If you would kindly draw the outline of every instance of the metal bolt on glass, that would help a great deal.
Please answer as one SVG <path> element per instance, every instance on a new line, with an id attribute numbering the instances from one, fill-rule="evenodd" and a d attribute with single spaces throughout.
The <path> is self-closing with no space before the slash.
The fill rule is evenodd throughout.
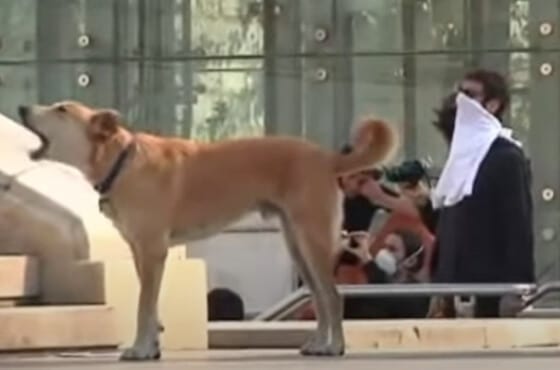
<path id="1" fill-rule="evenodd" d="M 328 33 L 326 29 L 322 28 L 317 28 L 315 31 L 314 36 L 315 40 L 319 42 L 324 42 L 328 37 Z"/>
<path id="2" fill-rule="evenodd" d="M 325 81 L 327 78 L 328 77 L 328 73 L 326 69 L 324 68 L 317 68 L 315 72 L 315 79 L 318 81 Z"/>
<path id="3" fill-rule="evenodd" d="M 553 200 L 555 195 L 555 193 L 553 189 L 549 188 L 545 188 L 542 192 L 542 196 L 543 200 L 549 202 Z"/>
<path id="4" fill-rule="evenodd" d="M 539 70 L 542 76 L 549 76 L 552 74 L 553 70 L 552 64 L 548 63 L 544 63 L 540 65 Z"/>
<path id="5" fill-rule="evenodd" d="M 81 48 L 85 48 L 89 46 L 91 42 L 91 40 L 90 36 L 86 35 L 82 35 L 78 37 L 77 42 L 79 47 Z"/>
<path id="6" fill-rule="evenodd" d="M 83 73 L 78 76 L 78 80 L 77 81 L 79 86 L 84 87 L 86 87 L 90 85 L 91 81 L 91 79 L 89 75 L 85 73 Z"/>
<path id="7" fill-rule="evenodd" d="M 551 35 L 553 31 L 553 27 L 551 23 L 547 22 L 542 22 L 539 27 L 539 31 L 542 36 L 547 36 Z"/>

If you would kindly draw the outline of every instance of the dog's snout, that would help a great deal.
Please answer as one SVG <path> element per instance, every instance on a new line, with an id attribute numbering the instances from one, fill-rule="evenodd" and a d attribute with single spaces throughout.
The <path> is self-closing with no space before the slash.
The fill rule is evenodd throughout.
<path id="1" fill-rule="evenodd" d="M 24 119 L 28 116 L 30 110 L 28 106 L 26 106 L 20 105 L 18 108 L 18 113 L 21 118 Z"/>

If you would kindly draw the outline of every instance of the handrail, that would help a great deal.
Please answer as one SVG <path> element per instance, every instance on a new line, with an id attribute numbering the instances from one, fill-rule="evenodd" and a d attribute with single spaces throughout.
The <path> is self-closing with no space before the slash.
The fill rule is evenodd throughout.
<path id="1" fill-rule="evenodd" d="M 525 300 L 524 305 L 526 307 L 533 305 L 537 301 L 541 299 L 545 296 L 551 293 L 560 292 L 560 281 L 552 281 L 539 286 L 535 293 L 533 294 Z"/>
<path id="2" fill-rule="evenodd" d="M 554 282 L 540 286 L 533 284 L 381 284 L 359 285 L 338 285 L 337 287 L 341 295 L 345 297 L 353 297 L 424 296 L 446 296 L 450 295 L 477 296 L 491 296 L 514 295 L 523 297 L 525 302 L 534 302 L 535 295 L 539 299 L 553 291 L 560 291 L 560 282 Z M 257 316 L 254 320 L 261 321 L 279 320 L 287 317 L 310 299 L 310 292 L 308 288 L 304 287 L 298 289 L 274 305 Z"/>
<path id="3" fill-rule="evenodd" d="M 518 313 L 518 317 L 523 318 L 544 318 L 548 319 L 553 318 L 560 318 L 560 309 L 556 308 L 536 308 L 528 307 Z"/>

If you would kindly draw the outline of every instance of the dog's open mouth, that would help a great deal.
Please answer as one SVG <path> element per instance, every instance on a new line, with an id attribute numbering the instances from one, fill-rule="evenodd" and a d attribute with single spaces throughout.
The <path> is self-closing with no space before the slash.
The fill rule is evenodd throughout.
<path id="1" fill-rule="evenodd" d="M 44 157 L 46 154 L 50 146 L 50 142 L 48 138 L 42 133 L 37 130 L 31 130 L 39 137 L 40 141 L 40 146 L 36 149 L 31 151 L 30 154 L 30 158 L 34 160 L 38 160 Z"/>
<path id="2" fill-rule="evenodd" d="M 30 124 L 27 115 L 27 111 L 20 109 L 20 115 L 21 121 L 24 127 L 25 127 L 36 135 L 37 135 L 40 140 L 40 146 L 36 149 L 32 150 L 29 154 L 32 160 L 39 160 L 45 156 L 50 146 L 50 142 L 46 135 L 39 131 L 34 126 Z"/>

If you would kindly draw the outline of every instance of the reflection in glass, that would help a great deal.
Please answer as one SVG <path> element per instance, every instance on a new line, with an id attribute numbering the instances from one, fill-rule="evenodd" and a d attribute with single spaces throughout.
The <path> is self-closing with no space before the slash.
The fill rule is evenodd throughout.
<path id="1" fill-rule="evenodd" d="M 530 67 L 531 61 L 531 54 L 524 52 L 513 52 L 510 56 L 510 78 L 512 87 L 511 116 L 511 125 L 515 132 L 517 138 L 523 142 L 526 150 L 530 153 L 530 142 L 529 138 L 530 132 L 530 103 L 529 92 L 531 73 Z M 518 48 L 526 48 L 530 46 L 529 33 L 529 0 L 516 0 L 512 2 L 510 9 L 510 37 L 512 46 Z"/>
<path id="2" fill-rule="evenodd" d="M 36 29 L 35 18 L 35 0 L 1 0 L 0 5 L 0 113 L 17 119 L 16 110 L 17 105 L 25 101 L 33 101 L 37 98 L 35 92 L 36 72 L 32 65 L 24 63 L 35 59 L 35 33 Z"/>
<path id="3" fill-rule="evenodd" d="M 527 90 L 530 78 L 530 53 L 507 49 L 524 49 L 529 47 L 529 0 L 513 0 L 507 3 L 491 3 L 472 0 L 436 0 L 408 1 L 404 0 L 374 1 L 348 0 L 346 4 L 351 22 L 350 33 L 351 52 L 361 54 L 350 59 L 352 75 L 353 115 L 357 117 L 374 112 L 394 122 L 403 136 L 404 156 L 429 156 L 440 162 L 445 161 L 446 149 L 431 127 L 432 109 L 438 105 L 441 98 L 452 91 L 457 80 L 468 70 L 478 66 L 497 68 L 510 78 L 514 94 L 513 105 L 511 111 L 511 123 L 518 135 L 524 142 L 528 142 L 529 122 L 529 104 Z M 504 51 L 485 54 L 485 48 L 496 46 Z M 497 31 L 492 37 L 482 34 L 483 30 Z M 488 12 L 496 9 L 504 11 L 487 15 L 479 12 Z"/>
<path id="4" fill-rule="evenodd" d="M 193 89 L 195 96 L 191 129 L 188 135 L 194 139 L 210 141 L 232 137 L 262 135 L 264 131 L 264 124 L 262 56 L 263 52 L 264 36 L 261 14 L 262 1 L 250 0 L 195 0 L 191 2 L 192 28 L 192 50 L 194 54 L 205 58 L 198 63 L 199 68 L 193 74 Z M 235 59 L 239 55 L 251 55 L 255 58 Z"/>
<path id="5" fill-rule="evenodd" d="M 258 55 L 263 54 L 263 29 L 261 21 L 262 7 L 261 1 L 253 0 L 192 0 L 191 4 L 192 28 L 192 49 L 195 54 L 206 56 Z"/>
<path id="6" fill-rule="evenodd" d="M 35 0 L 2 0 L 0 3 L 0 60 L 9 60 L 34 59 L 34 52 L 35 34 L 36 30 L 35 21 Z"/>
<path id="7" fill-rule="evenodd" d="M 189 137 L 199 140 L 211 141 L 234 137 L 249 136 L 261 136 L 264 132 L 264 109 L 262 95 L 263 91 L 262 87 L 263 79 L 262 72 L 258 70 L 232 71 L 219 71 L 199 72 L 195 73 L 194 89 L 196 94 L 196 102 L 193 107 L 193 121 Z"/>
<path id="8" fill-rule="evenodd" d="M 53 90 L 48 97 L 84 99 L 93 104 L 98 102 L 121 107 L 135 121 L 160 125 L 160 132 L 206 140 L 252 135 L 262 135 L 264 131 L 264 28 L 274 25 L 263 25 L 264 0 L 175 0 L 171 6 L 160 6 L 162 11 L 139 15 L 139 1 L 129 0 L 113 18 L 121 21 L 126 36 L 117 47 L 134 49 L 138 45 L 166 49 L 162 56 L 149 52 L 150 61 L 142 61 L 143 54 L 134 54 L 141 60 L 137 63 L 123 63 L 119 58 L 135 53 L 122 52 L 102 66 L 89 58 L 95 50 L 95 41 L 87 53 L 75 44 L 78 34 L 97 29 L 114 11 L 110 1 L 99 2 L 98 7 L 92 6 L 91 0 L 41 0 L 41 4 L 66 7 L 50 14 L 52 23 L 57 24 L 57 17 L 67 17 L 60 24 L 68 25 L 53 49 L 62 48 L 66 56 L 74 56 L 79 63 L 53 68 L 53 78 L 45 81 L 56 81 L 56 87 L 40 86 L 35 64 L 17 65 L 4 63 L 0 67 L 0 109 L 11 112 L 18 101 L 44 96 L 36 91 Z M 328 46 L 335 53 L 347 53 L 349 83 L 344 85 L 350 93 L 351 121 L 367 114 L 378 114 L 394 122 L 409 145 L 405 156 L 427 155 L 443 159 L 445 150 L 431 128 L 432 110 L 465 70 L 472 67 L 475 52 L 486 55 L 472 39 L 478 25 L 491 29 L 510 25 L 502 46 L 505 63 L 502 67 L 510 77 L 514 94 L 511 109 L 511 123 L 519 137 L 528 145 L 530 126 L 530 103 L 529 98 L 531 53 L 521 50 L 530 47 L 530 7 L 538 3 L 527 0 L 503 0 L 506 11 L 489 15 L 473 13 L 474 5 L 486 4 L 481 10 L 488 11 L 489 2 L 476 0 L 345 0 L 336 4 L 337 13 L 331 22 L 344 24 L 344 44 Z M 45 15 L 36 15 L 36 0 L 0 0 L 0 63 L 22 59 L 33 61 L 35 57 L 37 19 L 45 20 Z M 290 27 L 315 29 L 318 11 L 311 0 L 284 3 L 302 13 Z M 94 84 L 86 89 L 76 87 L 76 74 L 87 70 L 94 78 Z M 103 40 L 118 40 L 116 28 L 106 26 Z M 103 90 L 110 89 L 113 74 L 118 76 L 118 90 L 110 94 Z M 165 58 L 170 55 L 184 55 L 186 59 L 168 62 Z M 279 79 L 292 79 L 302 71 L 290 71 L 290 76 L 275 76 Z M 153 41 L 157 30 L 167 33 L 160 35 L 163 45 Z M 311 97 L 301 103 L 311 109 Z M 159 24 L 171 19 L 173 26 Z M 143 30 L 134 27 L 139 24 L 149 27 Z M 293 50 L 308 50 L 299 45 Z M 321 47 L 317 42 L 309 50 Z M 305 122 L 309 125 L 322 124 L 318 122 Z M 472 22 L 478 16 L 482 23 Z M 159 4 L 154 0 L 145 4 Z M 289 13 L 286 9 L 279 17 Z"/>

